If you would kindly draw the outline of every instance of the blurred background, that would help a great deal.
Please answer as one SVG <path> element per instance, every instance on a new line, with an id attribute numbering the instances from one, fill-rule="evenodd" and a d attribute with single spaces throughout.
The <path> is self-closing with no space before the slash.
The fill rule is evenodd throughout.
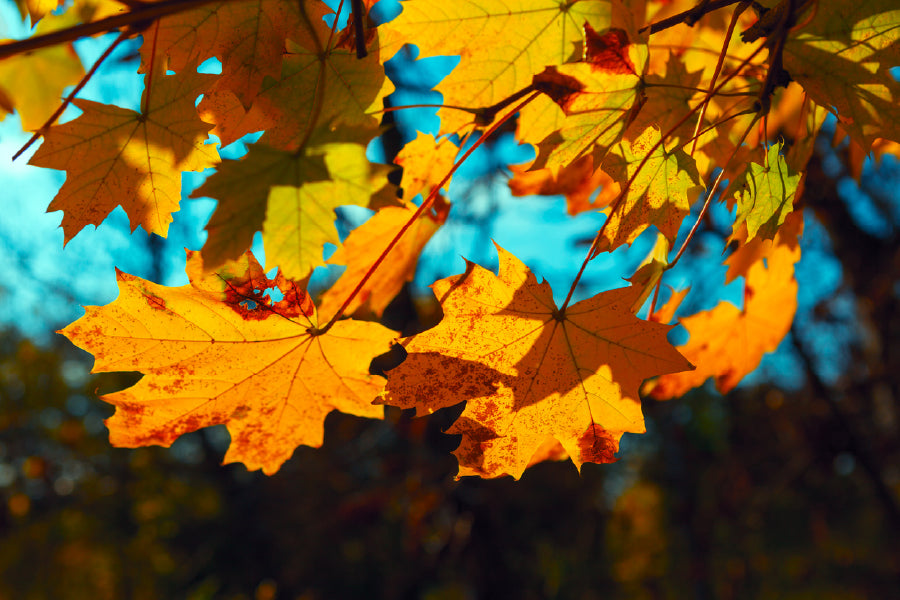
<path id="1" fill-rule="evenodd" d="M 168 285 L 184 285 L 184 248 L 200 249 L 214 201 L 185 199 L 166 240 L 130 230 L 120 209 L 95 230 L 85 230 L 63 249 L 60 214 L 44 212 L 65 175 L 8 160 L 27 139 L 15 114 L 0 122 L 0 188 L 3 192 L 0 246 L 6 270 L 0 292 L 0 599 L 121 599 L 542 598 L 894 598 L 900 596 L 900 312 L 900 165 L 892 155 L 862 162 L 847 141 L 834 146 L 832 124 L 820 138 L 807 174 L 803 258 L 797 269 L 801 304 L 791 334 L 736 391 L 722 397 L 709 385 L 670 402 L 644 401 L 647 435 L 625 435 L 617 464 L 584 466 L 580 475 L 569 461 L 543 463 L 530 468 L 520 480 L 454 480 L 456 438 L 443 434 L 462 406 L 419 419 L 391 408 L 382 422 L 331 413 L 322 449 L 302 448 L 272 477 L 221 462 L 229 440 L 222 426 L 184 436 L 170 448 L 114 449 L 102 421 L 113 413 L 97 396 L 126 387 L 138 379 L 136 373 L 91 375 L 92 358 L 53 332 L 83 314 L 80 305 L 105 304 L 116 298 L 114 267 Z M 512 197 L 507 164 L 528 162 L 533 152 L 504 133 L 473 156 L 450 189 L 451 218 L 426 249 L 416 278 L 387 310 L 385 324 L 409 334 L 432 325 L 440 313 L 426 285 L 464 269 L 462 257 L 495 268 L 494 238 L 564 295 L 603 216 L 592 212 L 570 218 L 562 197 Z M 740 304 L 740 282 L 724 288 L 721 260 L 733 217 L 722 208 L 711 215 L 678 268 L 665 278 L 674 287 L 694 286 L 679 314 L 691 314 L 729 297 Z M 399 90 L 389 98 L 393 106 L 441 102 L 431 89 L 456 60 L 416 59 L 416 49 L 406 48 L 387 67 Z M 134 105 L 142 87 L 134 41 L 119 48 L 80 96 L 125 106 Z M 593 263 L 579 292 L 582 297 L 622 285 L 651 248 L 652 235 Z M 436 132 L 435 108 L 391 112 L 384 122 L 397 125 L 370 147 L 372 159 L 389 160 L 417 131 Z M 28 36 L 13 1 L 1 0 L 0 37 Z M 90 66 L 111 41 L 103 36 L 75 44 L 83 63 Z M 337 220 L 343 234 L 367 219 L 366 210 L 341 210 Z M 203 180 L 204 174 L 184 174 L 184 197 Z M 223 156 L 241 156 L 243 143 L 222 150 Z M 317 276 L 319 286 L 337 275 L 326 271 Z M 676 327 L 670 339 L 681 344 L 686 336 Z"/>

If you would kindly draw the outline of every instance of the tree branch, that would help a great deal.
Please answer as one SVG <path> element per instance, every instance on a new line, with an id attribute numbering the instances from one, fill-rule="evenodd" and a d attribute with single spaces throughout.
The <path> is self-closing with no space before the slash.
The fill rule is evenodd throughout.
<path id="1" fill-rule="evenodd" d="M 136 30 L 140 30 L 151 22 L 163 17 L 187 11 L 208 4 L 223 0 L 163 0 L 165 1 L 150 4 L 136 3 L 137 8 L 125 13 L 37 36 L 0 45 L 0 60 L 42 48 L 74 41 L 86 37 L 118 30 L 124 27 L 130 27 Z"/>

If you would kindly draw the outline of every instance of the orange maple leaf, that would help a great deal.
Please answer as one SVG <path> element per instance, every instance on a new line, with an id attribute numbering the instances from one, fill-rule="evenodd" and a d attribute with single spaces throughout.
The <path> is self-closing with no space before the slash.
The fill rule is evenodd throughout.
<path id="1" fill-rule="evenodd" d="M 145 375 L 134 387 L 102 397 L 118 409 L 107 422 L 111 443 L 117 447 L 169 446 L 181 435 L 210 425 L 225 424 L 233 439 L 223 462 L 243 462 L 249 470 L 260 469 L 273 475 L 300 444 L 318 447 L 323 443 L 323 421 L 332 409 L 360 416 L 381 419 L 384 409 L 371 404 L 384 380 L 367 372 L 372 356 L 387 350 L 395 333 L 376 323 L 347 320 L 336 323 L 326 334 L 315 334 L 315 308 L 306 292 L 280 274 L 270 281 L 251 253 L 218 273 L 204 274 L 200 253 L 189 252 L 187 270 L 191 284 L 170 289 L 118 271 L 120 296 L 110 305 L 87 307 L 85 316 L 59 332 L 96 357 L 93 372 L 140 371 Z M 274 304 L 265 293 L 275 287 L 285 296 Z"/>
<path id="2" fill-rule="evenodd" d="M 665 339 L 670 326 L 639 320 L 630 309 L 640 291 L 631 287 L 604 292 L 560 311 L 555 304 L 549 284 L 540 282 L 519 260 L 498 246 L 500 262 L 499 276 L 470 262 L 466 273 L 438 281 L 433 286 L 444 310 L 444 318 L 437 327 L 402 341 L 409 354 L 403 364 L 388 373 L 388 384 L 379 402 L 428 413 L 466 400 L 466 409 L 447 433 L 463 435 L 461 445 L 456 451 L 461 475 L 500 476 L 506 474 L 519 478 L 537 451 L 551 435 L 560 442 L 578 468 L 585 462 L 613 462 L 623 432 L 645 432 L 638 391 L 643 379 L 692 367 Z"/>
<path id="3" fill-rule="evenodd" d="M 319 312 L 322 319 L 329 318 L 334 314 L 370 269 L 377 258 L 414 214 L 417 207 L 411 204 L 401 207 L 384 207 L 363 224 L 350 233 L 339 248 L 328 260 L 329 264 L 347 265 L 347 269 L 321 298 Z M 445 221 L 449 213 L 449 205 L 439 198 L 438 209 L 435 214 L 427 213 L 416 221 L 355 296 L 345 310 L 345 314 L 351 314 L 367 303 L 374 314 L 379 318 L 406 282 L 413 280 L 417 262 L 423 248 Z"/>
<path id="4" fill-rule="evenodd" d="M 679 320 L 690 334 L 689 342 L 678 349 L 698 367 L 693 372 L 670 374 L 660 377 L 652 391 L 652 396 L 660 400 L 678 397 L 712 377 L 716 380 L 717 389 L 722 393 L 730 391 L 748 374 L 758 366 L 764 354 L 775 350 L 790 329 L 797 306 L 797 283 L 793 276 L 794 264 L 800 259 L 800 247 L 796 243 L 771 246 L 763 256 L 749 267 L 746 273 L 743 311 L 729 302 L 722 301 L 715 308 Z"/>
<path id="5" fill-rule="evenodd" d="M 549 168 L 531 170 L 527 167 L 514 165 L 509 167 L 513 174 L 508 183 L 513 196 L 524 196 L 536 194 L 545 195 L 562 194 L 566 196 L 568 213 L 573 216 L 585 211 L 604 208 L 618 196 L 622 188 L 602 169 L 594 168 L 593 157 L 583 156 L 567 166 L 555 171 Z"/>

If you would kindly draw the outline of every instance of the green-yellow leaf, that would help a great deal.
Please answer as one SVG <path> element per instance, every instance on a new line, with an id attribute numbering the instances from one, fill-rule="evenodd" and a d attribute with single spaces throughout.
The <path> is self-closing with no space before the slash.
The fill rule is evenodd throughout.
<path id="1" fill-rule="evenodd" d="M 634 178 L 618 205 L 610 215 L 599 247 L 600 251 L 611 251 L 623 243 L 631 244 L 649 225 L 654 225 L 670 242 L 675 240 L 681 223 L 690 210 L 690 205 L 704 187 L 701 180 L 694 160 L 681 149 L 666 150 L 664 144 L 660 143 L 661 133 L 656 127 L 649 127 L 632 143 L 622 142 L 609 153 L 603 163 L 603 169 L 624 189 L 629 179 Z"/>
<path id="2" fill-rule="evenodd" d="M 322 245 L 327 242 L 337 243 L 338 239 L 333 223 L 335 207 L 350 204 L 363 205 L 384 202 L 383 196 L 393 196 L 393 188 L 385 184 L 387 167 L 374 165 L 367 160 L 364 145 L 349 141 L 312 147 L 299 154 L 271 148 L 259 143 L 250 146 L 248 154 L 239 160 L 225 160 L 213 175 L 191 197 L 207 196 L 220 201 L 207 226 L 209 235 L 202 251 L 206 268 L 213 269 L 239 256 L 250 247 L 254 233 L 263 229 L 268 263 L 280 265 L 291 278 L 302 278 L 315 266 L 323 263 L 321 256 Z"/>
<path id="3" fill-rule="evenodd" d="M 744 174 L 735 183 L 735 196 L 738 207 L 735 223 L 735 229 L 742 222 L 746 221 L 749 241 L 758 235 L 764 239 L 773 239 L 787 216 L 793 209 L 793 203 L 801 175 L 789 168 L 781 151 L 783 144 L 780 142 L 770 145 L 764 165 L 751 163 Z"/>

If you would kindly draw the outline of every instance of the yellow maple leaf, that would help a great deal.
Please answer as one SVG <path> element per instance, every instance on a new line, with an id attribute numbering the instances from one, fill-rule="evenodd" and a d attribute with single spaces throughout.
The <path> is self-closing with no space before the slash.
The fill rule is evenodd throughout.
<path id="1" fill-rule="evenodd" d="M 215 146 L 206 143 L 211 125 L 199 119 L 195 106 L 195 98 L 214 76 L 188 72 L 165 76 L 163 68 L 147 76 L 148 84 L 142 99 L 143 112 L 139 112 L 86 100 L 75 99 L 72 103 L 84 112 L 72 121 L 50 128 L 29 164 L 67 171 L 67 179 L 50 205 L 48 211 L 62 210 L 64 236 L 66 243 L 87 225 L 98 225 L 120 204 L 128 215 L 132 230 L 141 225 L 147 232 L 165 236 L 181 198 L 181 172 L 199 171 L 217 164 L 219 159 Z"/>
<path id="2" fill-rule="evenodd" d="M 393 162 L 403 168 L 402 184 L 403 196 L 406 200 L 411 200 L 420 193 L 424 196 L 429 195 L 435 186 L 443 179 L 453 166 L 455 157 L 459 151 L 459 147 L 446 138 L 435 140 L 434 136 L 417 131 L 417 137 L 408 143 L 400 150 Z M 447 183 L 441 188 L 447 191 Z"/>
<path id="3" fill-rule="evenodd" d="M 224 462 L 243 462 L 249 470 L 260 469 L 273 475 L 300 444 L 318 447 L 323 443 L 323 421 L 332 409 L 369 418 L 381 418 L 384 409 L 371 404 L 384 379 L 367 372 L 372 356 L 387 350 L 395 333 L 375 323 L 346 320 L 336 323 L 327 333 L 315 336 L 316 311 L 306 292 L 280 274 L 270 281 L 250 252 L 240 261 L 217 273 L 204 274 L 199 253 L 189 252 L 187 270 L 192 283 L 178 288 L 167 288 L 118 271 L 119 297 L 108 306 L 87 306 L 86 315 L 59 332 L 96 357 L 93 372 L 138 371 L 145 375 L 134 387 L 102 397 L 118 409 L 107 422 L 111 443 L 117 447 L 169 446 L 181 435 L 210 425 L 225 424 L 233 438 Z M 274 304 L 265 294 L 269 288 L 277 288 L 285 297 Z"/>
<path id="4" fill-rule="evenodd" d="M 519 478 L 537 451 L 553 435 L 579 468 L 583 462 L 612 462 L 623 432 L 644 432 L 638 389 L 643 379 L 692 367 L 665 339 L 670 326 L 639 320 L 630 309 L 641 290 L 626 288 L 604 292 L 559 311 L 554 302 L 549 284 L 538 280 L 519 260 L 498 246 L 500 261 L 499 276 L 470 262 L 466 273 L 438 281 L 433 286 L 445 316 L 435 328 L 403 340 L 407 360 L 388 373 L 388 382 L 379 402 L 428 413 L 466 400 L 466 409 L 447 433 L 463 435 L 457 454 L 461 475 L 500 476 L 506 474 Z"/>
<path id="5" fill-rule="evenodd" d="M 630 244 L 650 225 L 654 225 L 672 243 L 683 220 L 690 211 L 690 205 L 704 188 L 693 159 L 677 146 L 668 151 L 661 141 L 661 132 L 654 127 L 649 127 L 632 142 L 625 141 L 614 147 L 604 161 L 602 167 L 623 188 L 631 182 L 622 199 L 610 214 L 609 221 L 604 227 L 604 235 L 597 247 L 599 251 L 611 251 L 623 243 Z"/>
<path id="6" fill-rule="evenodd" d="M 586 23 L 601 31 L 610 24 L 610 6 L 608 0 L 595 0 L 561 3 L 556 0 L 457 0 L 437 4 L 431 0 L 410 0 L 402 3 L 403 11 L 397 18 L 379 28 L 385 30 L 385 50 L 388 58 L 406 43 L 416 44 L 422 57 L 441 55 L 459 55 L 460 63 L 435 89 L 443 95 L 445 105 L 477 108 L 490 106 L 531 84 L 532 77 L 548 66 L 563 64 L 579 57 L 581 53 L 582 29 Z M 471 113 L 446 108 L 439 111 L 442 133 L 455 132 L 473 121 Z"/>
<path id="7" fill-rule="evenodd" d="M 0 120 L 8 113 L 14 110 L 19 114 L 23 131 L 33 131 L 39 129 L 59 106 L 65 88 L 78 83 L 84 74 L 82 64 L 71 43 L 39 48 L 32 52 L 7 58 L 0 62 Z M 45 34 L 75 25 L 78 21 L 68 13 L 43 20 L 35 27 L 35 34 Z M 52 5 L 56 5 L 56 0 L 51 0 Z M 33 16 L 33 22 L 39 20 Z"/>
<path id="8" fill-rule="evenodd" d="M 570 164 L 581 157 L 592 155 L 596 167 L 613 144 L 617 143 L 643 103 L 643 75 L 646 69 L 648 53 L 646 45 L 630 37 L 626 31 L 614 28 L 601 35 L 586 24 L 584 58 L 582 62 L 547 67 L 533 78 L 534 87 L 552 99 L 567 116 L 557 129 L 542 139 L 536 138 L 545 131 L 537 127 L 534 133 L 524 128 L 520 130 L 521 140 L 538 145 L 538 154 L 533 167 L 548 167 L 556 169 Z"/>

